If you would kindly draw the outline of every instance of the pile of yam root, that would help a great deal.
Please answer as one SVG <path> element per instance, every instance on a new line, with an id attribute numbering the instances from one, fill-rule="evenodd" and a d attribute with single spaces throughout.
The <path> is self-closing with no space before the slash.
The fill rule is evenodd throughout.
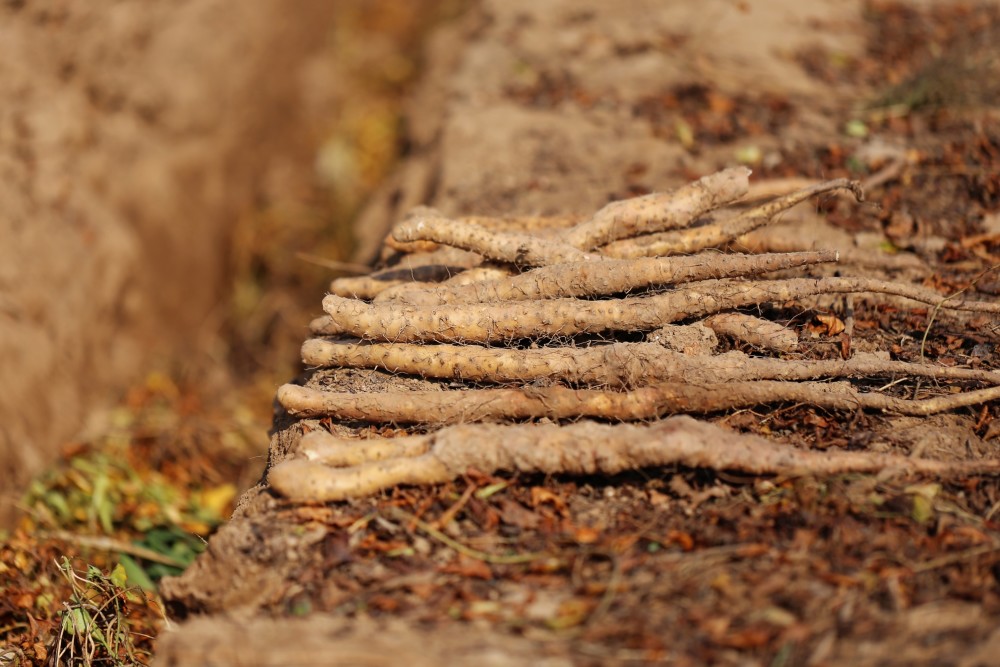
<path id="1" fill-rule="evenodd" d="M 810 450 L 755 435 L 738 433 L 690 416 L 770 404 L 797 403 L 834 411 L 881 411 L 922 416 L 1000 400 L 1000 371 L 895 361 L 885 351 L 851 351 L 848 345 L 836 359 L 807 359 L 797 330 L 760 316 L 771 303 L 805 309 L 809 299 L 839 294 L 869 299 L 901 299 L 926 305 L 929 321 L 941 310 L 1000 317 L 1000 303 L 976 301 L 905 283 L 809 272 L 840 259 L 834 251 L 767 252 L 766 242 L 748 251 L 748 235 L 793 206 L 819 194 L 837 192 L 864 199 L 860 184 L 842 179 L 824 182 L 753 205 L 740 204 L 750 190 L 748 169 L 732 167 L 677 189 L 610 203 L 588 219 L 543 217 L 447 219 L 432 209 L 418 208 L 394 228 L 387 243 L 393 264 L 368 275 L 336 279 L 301 353 L 306 366 L 315 369 L 364 369 L 373 374 L 433 381 L 432 390 L 404 383 L 370 391 L 284 385 L 277 400 L 290 415 L 342 424 L 406 425 L 406 436 L 364 437 L 373 431 L 358 428 L 350 438 L 313 427 L 287 458 L 271 467 L 268 478 L 274 491 L 296 501 L 331 501 L 368 494 L 399 484 L 433 484 L 456 478 L 470 471 L 611 474 L 640 467 L 674 465 L 794 475 L 891 470 L 945 476 L 1000 472 L 1000 461 L 955 462 L 840 449 Z M 742 349 L 717 354 L 720 339 L 739 342 Z M 900 393 L 900 383 L 921 383 L 921 392 Z"/>

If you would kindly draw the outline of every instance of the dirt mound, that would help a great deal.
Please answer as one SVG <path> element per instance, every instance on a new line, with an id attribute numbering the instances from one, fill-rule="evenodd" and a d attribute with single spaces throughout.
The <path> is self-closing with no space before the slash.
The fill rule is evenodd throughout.
<path id="1" fill-rule="evenodd" d="M 209 0 L 150 3 L 99 1 L 84 4 L 55 0 L 37 3 L 7 2 L 0 9 L 0 179 L 0 363 L 5 371 L 0 397 L 0 455 L 8 462 L 0 476 L 4 495 L 0 516 L 8 511 L 25 479 L 51 460 L 58 443 L 73 435 L 96 400 L 135 377 L 154 358 L 193 358 L 209 350 L 219 326 L 220 298 L 227 288 L 228 240 L 235 220 L 259 199 L 312 166 L 303 150 L 312 140 L 302 74 L 329 26 L 329 2 L 297 3 L 293 13 L 281 2 L 232 3 Z"/>

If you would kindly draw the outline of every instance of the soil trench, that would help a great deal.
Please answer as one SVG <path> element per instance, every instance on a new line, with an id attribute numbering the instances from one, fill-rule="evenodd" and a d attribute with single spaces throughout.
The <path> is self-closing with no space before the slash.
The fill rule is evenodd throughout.
<path id="1" fill-rule="evenodd" d="M 433 419 L 360 418 L 341 405 L 300 418 L 278 406 L 267 465 L 275 472 L 321 433 L 330 449 L 363 437 L 379 470 L 429 485 L 390 485 L 368 495 L 329 502 L 309 487 L 293 502 L 264 480 L 244 494 L 232 519 L 210 539 L 208 549 L 183 575 L 161 584 L 170 612 L 187 620 L 158 639 L 156 665 L 292 663 L 391 664 L 402 650 L 429 664 L 526 664 L 830 665 L 987 664 L 1000 645 L 1000 484 L 995 473 L 1000 434 L 1000 403 L 994 395 L 921 417 L 833 400 L 844 389 L 906 401 L 960 395 L 976 382 L 994 392 L 1000 360 L 996 266 L 1000 264 L 1000 124 L 991 87 L 960 85 L 960 75 L 985 83 L 1000 61 L 968 46 L 994 44 L 998 4 L 859 2 L 517 2 L 483 0 L 430 38 L 427 76 L 408 109 L 408 157 L 360 215 L 358 259 L 385 266 L 384 285 L 335 281 L 314 330 L 331 335 L 339 307 L 383 313 L 431 274 L 420 267 L 446 265 L 451 275 L 481 267 L 478 255 L 386 234 L 420 204 L 410 220 L 495 216 L 482 225 L 507 233 L 535 233 L 562 261 L 598 249 L 566 247 L 565 240 L 587 237 L 571 226 L 610 202 L 678 187 L 727 167 L 750 166 L 749 198 L 757 202 L 832 178 L 864 183 L 865 201 L 827 192 L 781 214 L 780 221 L 727 242 L 717 252 L 837 251 L 839 261 L 775 272 L 768 278 L 861 276 L 932 291 L 943 300 L 932 305 L 871 293 L 777 297 L 739 308 L 736 328 L 686 321 L 688 339 L 660 343 L 689 358 L 701 351 L 759 369 L 765 361 L 827 364 L 860 360 L 878 372 L 824 376 L 826 403 L 795 395 L 718 408 L 719 385 L 709 385 L 698 427 L 685 418 L 644 412 L 643 426 L 787 448 L 798 457 L 884 456 L 885 462 L 929 459 L 958 472 L 938 475 L 889 465 L 880 472 L 783 472 L 730 458 L 722 465 L 684 459 L 629 471 L 590 445 L 587 462 L 530 464 L 530 458 L 449 469 L 424 456 L 440 424 Z M 385 363 L 340 362 L 306 372 L 283 394 L 369 396 L 381 411 L 409 394 L 448 408 L 450 390 L 472 392 L 483 377 L 394 371 Z M 645 326 L 478 341 L 511 350 L 648 345 Z M 557 432 L 564 413 L 548 412 L 560 381 L 540 371 L 518 389 L 536 412 L 515 414 Z M 349 331 L 382 355 L 411 344 L 379 316 L 371 327 Z M 775 343 L 748 343 L 739 327 L 757 327 L 762 320 L 780 324 Z M 526 272 L 545 258 L 524 251 L 499 268 Z M 979 314 L 948 311 L 946 297 L 989 304 Z M 586 370 L 575 369 L 558 396 L 577 394 Z M 335 353 L 338 333 L 311 347 L 317 358 Z M 934 364 L 942 374 L 923 378 L 904 372 L 914 364 Z M 387 463 L 379 456 L 407 447 L 418 455 Z M 478 433 L 452 410 L 455 433 Z M 622 370 L 616 377 L 624 385 L 641 374 Z M 718 222 L 697 217 L 695 231 Z M 466 441 L 467 448 L 504 443 Z"/>

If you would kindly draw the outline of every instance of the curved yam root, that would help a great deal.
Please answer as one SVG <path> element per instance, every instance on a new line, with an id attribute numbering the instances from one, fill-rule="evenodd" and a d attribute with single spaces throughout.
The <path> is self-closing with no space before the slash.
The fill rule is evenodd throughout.
<path id="1" fill-rule="evenodd" d="M 414 244 L 432 242 L 470 250 L 490 259 L 526 266 L 540 266 L 564 262 L 600 258 L 583 252 L 616 240 L 641 234 L 687 226 L 706 212 L 739 199 L 748 192 L 750 170 L 743 166 L 721 171 L 684 186 L 672 192 L 658 193 L 610 203 L 588 220 L 570 228 L 559 241 L 541 238 L 537 235 L 508 231 L 495 231 L 499 221 L 477 218 L 447 219 L 432 209 L 420 208 L 393 229 L 389 245 L 403 251 L 418 248 Z M 490 230 L 477 222 L 491 225 Z"/>
<path id="2" fill-rule="evenodd" d="M 602 248 L 601 252 L 609 257 L 626 258 L 685 254 L 720 246 L 771 222 L 778 213 L 787 210 L 813 196 L 838 189 L 847 189 L 853 192 L 858 201 L 863 201 L 863 191 L 859 183 L 844 178 L 824 182 L 784 196 L 739 214 L 730 219 L 697 227 L 617 241 Z"/>
<path id="3" fill-rule="evenodd" d="M 778 301 L 787 301 L 820 294 L 855 293 L 891 294 L 952 310 L 1000 314 L 1000 303 L 978 302 L 945 297 L 926 289 L 876 280 L 838 277 L 833 278 L 746 282 L 726 280 L 706 281 L 655 296 L 602 300 L 559 299 L 493 304 L 462 304 L 431 307 L 389 304 L 369 304 L 329 294 L 322 302 L 330 318 L 314 323 L 313 332 L 331 335 L 345 334 L 369 340 L 401 342 L 430 341 L 484 343 L 545 336 L 553 337 L 610 331 L 649 331 L 686 318 L 704 316 L 743 306 Z"/>
<path id="4" fill-rule="evenodd" d="M 289 499 L 301 502 L 325 502 L 366 495 L 401 484 L 425 485 L 454 480 L 471 468 L 489 474 L 503 470 L 527 473 L 612 474 L 645 467 L 676 465 L 738 471 L 754 474 L 813 475 L 891 471 L 906 475 L 919 474 L 952 477 L 1000 473 L 1000 461 L 948 462 L 864 452 L 832 451 L 805 451 L 750 435 L 742 435 L 682 415 L 647 426 L 602 424 L 583 422 L 562 426 L 545 424 L 523 425 L 464 425 L 449 427 L 432 434 L 407 438 L 410 443 L 397 458 L 381 459 L 389 440 L 327 442 L 323 447 L 370 448 L 377 457 L 365 462 L 361 456 L 340 460 L 350 467 L 336 469 L 317 460 L 290 459 L 273 466 L 267 476 L 272 489 Z"/>
<path id="5" fill-rule="evenodd" d="M 642 421 L 680 413 L 706 413 L 778 402 L 794 402 L 841 410 L 878 409 L 913 416 L 924 416 L 1000 399 L 1000 386 L 919 400 L 906 400 L 880 394 L 859 392 L 847 383 L 756 381 L 698 385 L 670 382 L 623 391 L 592 389 L 572 389 L 564 387 L 484 389 L 452 391 L 419 391 L 368 393 L 325 392 L 289 384 L 278 388 L 278 401 L 291 415 L 303 417 L 332 417 L 342 420 L 364 420 L 373 422 L 442 424 L 499 420 L 596 418 L 619 421 Z"/>
<path id="6" fill-rule="evenodd" d="M 272 467 L 268 474 L 268 481 L 272 489 L 292 500 L 301 502 L 338 500 L 367 495 L 401 484 L 424 485 L 445 482 L 455 478 L 438 460 L 430 455 L 416 458 L 391 459 L 378 463 L 370 463 L 344 469 L 335 469 L 319 463 L 300 459 L 287 460 Z"/>
<path id="7" fill-rule="evenodd" d="M 575 297 L 607 296 L 675 284 L 712 279 L 753 275 L 786 269 L 838 261 L 837 253 L 832 251 L 770 254 L 756 256 L 709 254 L 687 257 L 663 258 L 647 258 L 564 263 L 539 268 L 511 277 L 448 288 L 443 287 L 433 290 L 401 290 L 393 292 L 392 300 L 414 305 L 429 306 L 457 303 L 480 303 Z"/>
<path id="8" fill-rule="evenodd" d="M 616 240 L 685 226 L 709 211 L 733 202 L 746 195 L 749 190 L 749 178 L 751 171 L 743 166 L 721 171 L 688 184 L 672 192 L 662 192 L 610 203 L 595 214 L 591 219 L 576 226 L 564 237 L 567 243 L 578 248 L 589 250 Z"/>

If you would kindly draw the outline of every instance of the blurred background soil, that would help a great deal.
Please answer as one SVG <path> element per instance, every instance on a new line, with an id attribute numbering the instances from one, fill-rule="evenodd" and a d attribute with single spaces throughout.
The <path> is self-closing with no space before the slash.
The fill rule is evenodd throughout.
<path id="1" fill-rule="evenodd" d="M 98 408 L 107 407 L 154 368 L 220 397 L 252 382 L 264 368 L 268 378 L 286 377 L 294 371 L 307 296 L 321 291 L 329 272 L 296 255 L 299 251 L 332 259 L 350 255 L 351 235 L 347 221 L 392 164 L 400 148 L 400 95 L 419 69 L 417 44 L 426 28 L 451 11 L 441 2 L 298 2 L 292 7 L 277 1 L 238 3 L 210 0 L 167 2 L 44 0 L 0 3 L 0 274 L 0 457 L 1 516 L 7 520 L 27 480 L 54 460 L 62 443 L 76 436 L 88 420 L 100 431 Z M 262 380 L 265 395 L 274 381 Z"/>
<path id="2" fill-rule="evenodd" d="M 423 68 L 421 46 L 428 29 L 459 14 L 462 3 L 445 0 L 384 0 L 227 2 L 222 0 L 0 2 L 0 401 L 0 619 L 0 665 L 56 661 L 52 648 L 69 608 L 104 594 L 119 600 L 125 580 L 103 577 L 124 562 L 129 587 L 142 586 L 147 593 L 131 597 L 122 660 L 144 663 L 162 616 L 154 593 L 162 575 L 181 572 L 204 547 L 204 540 L 231 511 L 237 492 L 256 481 L 264 467 L 274 388 L 299 370 L 298 349 L 316 301 L 334 274 L 326 263 L 350 258 L 354 244 L 350 222 L 404 150 L 402 101 Z"/>

